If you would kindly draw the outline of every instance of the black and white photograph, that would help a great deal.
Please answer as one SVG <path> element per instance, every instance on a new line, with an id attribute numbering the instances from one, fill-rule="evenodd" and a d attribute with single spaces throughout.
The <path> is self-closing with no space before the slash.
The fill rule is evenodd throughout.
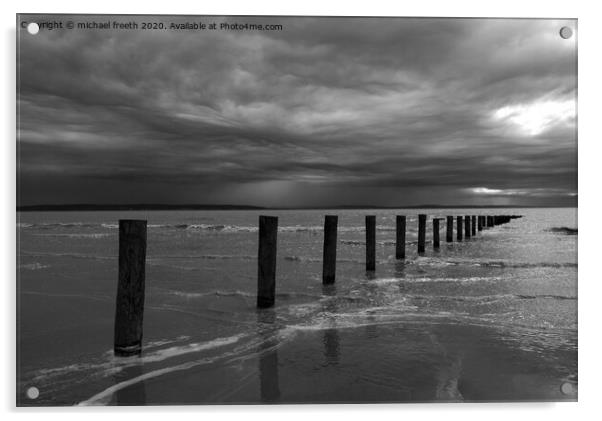
<path id="1" fill-rule="evenodd" d="M 577 108 L 578 23 L 576 18 L 321 16 L 39 14 L 19 13 L 16 24 L 16 407 L 99 406 L 544 402 L 578 401 Z"/>

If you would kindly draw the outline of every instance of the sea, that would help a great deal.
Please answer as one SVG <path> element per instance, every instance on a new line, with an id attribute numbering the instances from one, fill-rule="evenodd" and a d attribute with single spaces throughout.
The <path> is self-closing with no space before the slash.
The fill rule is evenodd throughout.
<path id="1" fill-rule="evenodd" d="M 483 209 L 300 210 L 17 212 L 17 406 L 333 403 L 575 401 L 578 393 L 577 348 L 577 208 Z M 143 347 L 141 356 L 116 357 L 112 354 L 118 270 L 118 219 L 143 219 L 148 221 Z M 275 307 L 260 310 L 256 308 L 259 214 L 279 217 Z M 432 218 L 461 215 L 494 215 L 499 213 L 524 216 L 479 232 L 469 240 L 445 242 L 445 221 L 441 221 L 441 248 L 432 248 Z M 338 233 L 336 279 L 333 285 L 322 285 L 323 224 L 325 214 L 338 214 Z M 376 271 L 365 272 L 365 215 L 376 215 Z M 407 215 L 406 260 L 395 259 L 395 215 Z M 428 214 L 425 254 L 417 254 L 417 214 Z"/>

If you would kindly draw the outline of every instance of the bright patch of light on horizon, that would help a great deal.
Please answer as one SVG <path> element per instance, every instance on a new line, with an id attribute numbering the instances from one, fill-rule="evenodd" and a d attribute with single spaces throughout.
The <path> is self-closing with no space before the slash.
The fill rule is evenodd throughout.
<path id="1" fill-rule="evenodd" d="M 498 189 L 491 189 L 484 187 L 478 187 L 469 189 L 472 192 L 476 194 L 498 194 L 502 193 L 502 190 Z"/>
<path id="2" fill-rule="evenodd" d="M 535 197 L 558 196 L 577 196 L 576 192 L 553 188 L 542 188 L 520 189 L 493 189 L 485 187 L 472 187 L 472 188 L 465 189 L 471 193 L 479 195 L 502 196 L 530 196 Z"/>
<path id="3" fill-rule="evenodd" d="M 501 121 L 509 122 L 528 135 L 535 136 L 543 132 L 550 127 L 559 123 L 568 121 L 574 118 L 576 112 L 574 100 L 556 101 L 546 100 L 548 101 L 540 101 L 529 104 L 525 104 L 511 105 L 500 108 L 493 113 L 494 119 Z"/>

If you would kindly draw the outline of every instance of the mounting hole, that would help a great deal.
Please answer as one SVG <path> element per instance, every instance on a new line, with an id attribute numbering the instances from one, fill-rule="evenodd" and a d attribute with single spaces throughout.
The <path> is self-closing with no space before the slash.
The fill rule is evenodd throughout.
<path id="1" fill-rule="evenodd" d="M 560 389 L 561 389 L 561 392 L 565 395 L 571 395 L 575 394 L 575 387 L 572 383 L 568 382 L 563 382 Z"/>
<path id="2" fill-rule="evenodd" d="M 39 392 L 38 388 L 34 387 L 31 387 L 27 389 L 26 394 L 29 399 L 37 399 L 39 396 Z"/>
<path id="3" fill-rule="evenodd" d="M 572 37 L 573 34 L 573 30 L 569 27 L 565 26 L 566 27 L 562 27 L 559 32 L 560 36 L 564 39 L 568 39 Z"/>
<path id="4" fill-rule="evenodd" d="M 27 25 L 27 30 L 30 34 L 34 35 L 38 33 L 40 28 L 38 24 L 34 22 L 32 22 Z"/>

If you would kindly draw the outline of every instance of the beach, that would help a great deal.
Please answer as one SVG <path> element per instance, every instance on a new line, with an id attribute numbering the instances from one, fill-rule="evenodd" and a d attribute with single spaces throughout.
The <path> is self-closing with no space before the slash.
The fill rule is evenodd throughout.
<path id="1" fill-rule="evenodd" d="M 577 208 L 478 209 L 301 210 L 18 212 L 17 309 L 17 404 L 22 406 L 69 405 L 111 405 L 423 402 L 576 401 L 577 397 Z M 113 357 L 113 329 L 117 285 L 118 219 L 148 220 L 143 351 L 141 357 Z M 259 214 L 279 216 L 275 307 L 256 310 L 258 225 Z M 445 220 L 441 224 L 441 248 L 433 251 L 431 218 L 452 215 L 489 215 L 516 214 L 524 217 L 483 231 L 461 242 L 445 243 Z M 322 285 L 323 224 L 326 213 L 339 215 L 336 279 L 334 285 Z M 376 271 L 365 272 L 365 215 L 376 215 Z M 395 215 L 407 215 L 406 260 L 395 259 Z M 416 254 L 418 213 L 428 214 L 425 254 Z M 40 390 L 35 400 L 25 394 L 31 386 Z"/>

